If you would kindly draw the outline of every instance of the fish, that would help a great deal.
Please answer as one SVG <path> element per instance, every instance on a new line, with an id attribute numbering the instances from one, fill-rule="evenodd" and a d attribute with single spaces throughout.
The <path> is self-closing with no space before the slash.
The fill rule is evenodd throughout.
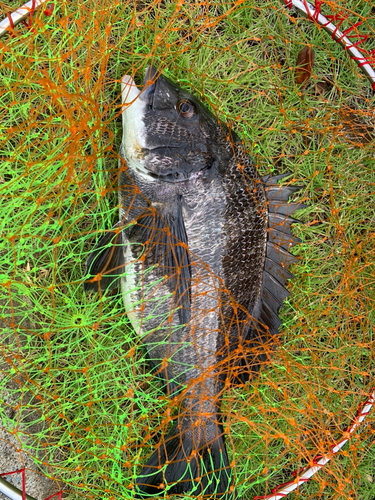
<path id="1" fill-rule="evenodd" d="M 213 112 L 195 96 L 151 65 L 146 70 L 143 87 L 139 89 L 131 76 L 125 75 L 121 81 L 123 135 L 119 155 L 119 221 L 98 240 L 87 260 L 83 284 L 85 292 L 121 288 L 127 315 L 144 348 L 150 367 L 162 382 L 165 392 L 177 404 L 177 413 L 172 419 L 170 432 L 160 440 L 135 481 L 136 499 L 165 494 L 186 494 L 231 500 L 237 497 L 226 447 L 221 402 L 226 387 L 250 381 L 272 354 L 280 325 L 279 310 L 289 293 L 284 286 L 293 276 L 287 268 L 298 259 L 289 252 L 291 246 L 299 242 L 292 234 L 293 212 L 306 205 L 289 202 L 289 197 L 301 186 L 280 185 L 279 180 L 290 174 L 260 176 L 240 137 L 232 127 L 217 118 Z"/>

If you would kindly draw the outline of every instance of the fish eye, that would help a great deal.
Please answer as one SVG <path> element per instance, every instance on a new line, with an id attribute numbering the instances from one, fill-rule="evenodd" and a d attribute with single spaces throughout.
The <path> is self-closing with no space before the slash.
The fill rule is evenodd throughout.
<path id="1" fill-rule="evenodd" d="M 195 107 L 193 103 L 191 101 L 187 100 L 183 100 L 178 103 L 177 108 L 179 112 L 183 117 L 187 118 L 191 118 L 195 113 Z"/>

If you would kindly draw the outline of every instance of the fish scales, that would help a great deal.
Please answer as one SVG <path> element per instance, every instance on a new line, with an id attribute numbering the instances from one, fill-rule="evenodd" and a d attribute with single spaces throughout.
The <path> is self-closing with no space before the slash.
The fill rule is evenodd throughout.
<path id="1" fill-rule="evenodd" d="M 178 384 L 184 384 L 206 373 L 215 363 L 215 358 L 218 351 L 218 331 L 220 327 L 220 317 L 217 311 L 219 305 L 218 292 L 220 285 L 217 275 L 222 275 L 222 266 L 223 246 L 221 240 L 223 222 L 215 216 L 214 200 L 219 201 L 224 206 L 222 185 L 214 178 L 209 181 L 199 173 L 191 183 L 168 184 L 152 181 L 152 188 L 157 187 L 152 204 L 160 209 L 168 202 L 168 211 L 163 213 L 166 218 L 175 209 L 172 200 L 182 198 L 181 206 L 189 248 L 189 254 L 198 262 L 190 267 L 190 300 L 194 315 L 188 314 L 190 321 L 187 327 L 180 327 L 181 323 L 179 316 L 171 313 L 171 300 L 162 300 L 158 305 L 158 317 L 154 311 L 154 304 L 150 298 L 156 294 L 163 298 L 173 293 L 175 284 L 163 279 L 168 270 L 160 265 L 145 274 L 143 269 L 151 267 L 157 260 L 151 248 L 148 252 L 144 264 L 138 260 L 143 247 L 131 243 L 143 240 L 138 231 L 130 230 L 128 237 L 135 268 L 131 275 L 136 276 L 131 297 L 128 301 L 129 292 L 125 293 L 127 309 L 132 304 L 143 304 L 143 310 L 136 313 L 137 321 L 142 324 L 142 331 L 138 331 L 142 337 L 149 332 L 153 332 L 144 341 L 150 358 L 156 360 L 171 356 L 175 345 L 178 348 L 167 368 L 178 377 Z M 150 188 L 147 181 L 132 173 L 133 179 L 143 192 L 147 193 Z M 203 386 L 198 400 L 204 400 L 207 391 L 207 399 L 203 406 L 208 406 L 208 396 L 211 390 L 212 381 L 205 377 L 205 381 L 210 387 L 208 392 Z M 128 217 L 129 221 L 134 220 L 134 213 L 123 207 L 121 211 L 121 217 Z M 160 316 L 172 320 L 165 329 L 160 329 Z M 119 182 L 123 186 L 130 181 L 125 172 Z M 168 352 L 164 341 L 167 337 L 170 346 Z M 122 204 L 127 203 L 128 197 L 122 195 Z M 208 197 L 206 186 L 207 181 L 210 185 Z M 197 367 L 186 370 L 188 365 Z M 199 200 L 199 210 L 197 210 L 197 200 Z M 211 409 L 211 414 L 215 414 L 215 409 Z M 171 373 L 168 376 L 171 383 Z M 194 392 L 200 391 L 195 387 Z M 139 225 L 143 222 L 138 219 Z M 198 356 L 200 360 L 197 365 Z"/>
<path id="2" fill-rule="evenodd" d="M 288 197 L 294 188 L 281 188 L 277 182 L 282 176 L 259 178 L 255 167 L 236 134 L 221 122 L 193 96 L 150 66 L 146 71 L 142 93 L 129 75 L 122 78 L 123 120 L 123 137 L 120 149 L 119 204 L 119 223 L 100 239 L 86 262 L 85 291 L 121 287 L 128 317 L 143 343 L 151 366 L 163 380 L 167 394 L 181 399 L 175 423 L 168 435 L 156 448 L 136 480 L 136 498 L 162 494 L 166 490 L 171 494 L 186 493 L 213 496 L 227 500 L 236 497 L 225 443 L 220 406 L 226 378 L 246 381 L 268 357 L 266 352 L 280 325 L 278 310 L 287 294 L 284 285 L 291 275 L 286 269 L 295 258 L 286 250 L 297 241 L 291 234 L 292 212 L 303 205 L 288 206 Z M 89 275 L 100 275 L 100 280 L 88 279 Z M 243 354 L 233 358 L 238 346 Z"/>

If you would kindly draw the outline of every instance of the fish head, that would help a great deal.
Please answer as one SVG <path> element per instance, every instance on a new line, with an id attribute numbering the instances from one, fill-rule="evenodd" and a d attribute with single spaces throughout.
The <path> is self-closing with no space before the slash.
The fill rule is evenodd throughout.
<path id="1" fill-rule="evenodd" d="M 139 90 L 131 76 L 125 75 L 122 79 L 122 93 L 123 147 L 128 166 L 147 178 L 161 180 L 168 182 L 178 182 L 186 180 L 196 173 L 216 166 L 219 170 L 225 166 L 233 155 L 231 144 L 228 140 L 228 128 L 194 96 L 157 71 L 153 66 L 149 66 L 146 70 L 143 88 Z M 232 140 L 236 134 L 232 133 Z"/>

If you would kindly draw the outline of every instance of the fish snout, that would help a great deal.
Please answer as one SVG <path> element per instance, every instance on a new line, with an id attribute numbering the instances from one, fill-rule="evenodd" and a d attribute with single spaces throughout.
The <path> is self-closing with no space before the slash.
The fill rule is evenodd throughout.
<path id="1" fill-rule="evenodd" d="M 140 93 L 140 91 L 134 81 L 132 77 L 128 75 L 124 75 L 121 80 L 121 88 L 122 104 L 124 105 L 128 105 L 132 104 L 135 99 L 137 98 Z"/>

